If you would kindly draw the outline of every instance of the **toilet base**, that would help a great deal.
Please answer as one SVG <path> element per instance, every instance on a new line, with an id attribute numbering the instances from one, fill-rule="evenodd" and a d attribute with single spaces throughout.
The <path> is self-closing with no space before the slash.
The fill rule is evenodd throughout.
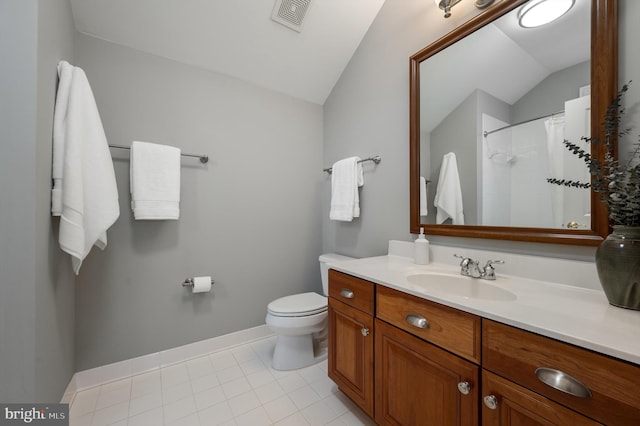
<path id="1" fill-rule="evenodd" d="M 277 370 L 288 371 L 303 368 L 319 362 L 327 358 L 327 350 L 326 339 L 320 340 L 314 339 L 311 333 L 306 335 L 291 336 L 285 335 L 278 335 L 275 346 L 272 362 L 272 367 Z"/>

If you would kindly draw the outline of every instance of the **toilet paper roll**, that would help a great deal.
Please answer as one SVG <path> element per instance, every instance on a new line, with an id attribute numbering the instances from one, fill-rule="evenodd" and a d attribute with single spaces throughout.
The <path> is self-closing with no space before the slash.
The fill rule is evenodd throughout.
<path id="1" fill-rule="evenodd" d="M 210 292 L 211 288 L 211 277 L 209 276 L 201 276 L 199 277 L 194 277 L 193 280 L 193 284 L 192 293 Z"/>

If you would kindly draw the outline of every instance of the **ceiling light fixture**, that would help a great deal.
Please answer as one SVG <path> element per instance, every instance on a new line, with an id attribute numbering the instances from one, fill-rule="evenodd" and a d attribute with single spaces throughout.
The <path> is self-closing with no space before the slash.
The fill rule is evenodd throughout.
<path id="1" fill-rule="evenodd" d="M 561 17 L 571 9 L 575 3 L 575 0 L 531 0 L 520 9 L 518 16 L 519 25 L 524 28 L 532 28 L 541 26 L 549 23 Z"/>
<path id="2" fill-rule="evenodd" d="M 451 15 L 451 8 L 462 0 L 434 0 L 437 6 L 444 11 L 444 17 L 448 19 Z M 487 7 L 495 1 L 493 0 L 475 0 L 475 6 L 479 9 L 483 9 Z"/>

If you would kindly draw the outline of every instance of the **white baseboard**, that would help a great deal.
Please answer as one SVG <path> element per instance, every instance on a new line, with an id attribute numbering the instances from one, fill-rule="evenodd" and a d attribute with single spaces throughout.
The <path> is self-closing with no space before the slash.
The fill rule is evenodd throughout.
<path id="1" fill-rule="evenodd" d="M 70 403 L 76 392 L 110 382 L 161 368 L 173 364 L 181 362 L 234 346 L 273 336 L 273 332 L 265 325 L 251 328 L 201 341 L 154 353 L 74 373 L 68 385 L 61 402 Z"/>

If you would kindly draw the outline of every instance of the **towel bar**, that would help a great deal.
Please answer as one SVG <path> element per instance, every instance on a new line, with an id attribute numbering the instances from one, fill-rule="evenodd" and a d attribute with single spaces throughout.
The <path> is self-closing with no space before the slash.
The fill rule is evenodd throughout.
<path id="1" fill-rule="evenodd" d="M 372 161 L 376 164 L 378 164 L 381 162 L 381 158 L 378 154 L 377 156 L 375 156 L 360 160 L 360 161 L 357 162 L 360 163 L 368 161 Z M 327 168 L 323 169 L 323 171 L 328 173 L 331 174 L 332 172 L 332 167 Z"/>
<path id="2" fill-rule="evenodd" d="M 201 163 L 205 164 L 209 161 L 209 157 L 206 155 L 202 155 L 185 153 L 181 153 L 181 156 L 192 157 L 199 158 Z M 127 146 L 112 144 L 107 145 L 111 148 L 125 149 L 130 150 L 131 148 Z"/>

